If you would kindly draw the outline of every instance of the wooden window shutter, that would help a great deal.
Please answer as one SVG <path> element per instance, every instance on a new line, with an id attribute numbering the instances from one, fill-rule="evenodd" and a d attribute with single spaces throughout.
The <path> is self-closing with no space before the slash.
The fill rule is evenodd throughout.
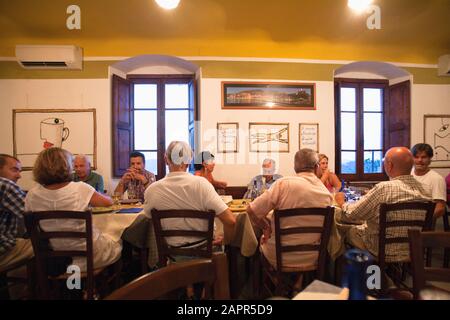
<path id="1" fill-rule="evenodd" d="M 131 82 L 113 74 L 112 82 L 113 80 L 112 91 L 113 96 L 112 101 L 112 113 L 113 145 L 113 177 L 121 177 L 129 167 L 129 156 L 130 152 L 134 147 L 133 123 L 132 102 L 132 89 Z"/>
<path id="2" fill-rule="evenodd" d="M 385 134 L 385 151 L 392 147 L 399 146 L 410 148 L 410 127 L 411 123 L 410 104 L 410 82 L 409 80 L 390 86 L 389 89 L 389 106 L 386 108 L 385 123 L 387 130 Z"/>

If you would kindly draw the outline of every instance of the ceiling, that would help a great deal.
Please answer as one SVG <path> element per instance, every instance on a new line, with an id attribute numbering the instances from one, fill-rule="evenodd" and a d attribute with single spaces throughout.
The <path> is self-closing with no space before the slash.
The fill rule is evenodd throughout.
<path id="1" fill-rule="evenodd" d="M 381 9 L 381 30 L 368 30 L 366 26 L 367 13 L 359 16 L 350 11 L 344 0 L 181 0 L 179 7 L 172 11 L 166 11 L 158 7 L 153 0 L 0 0 L 0 56 L 13 57 L 15 44 L 73 44 L 83 47 L 85 56 L 133 56 L 143 54 L 155 54 L 187 56 L 254 57 L 335 60 L 367 60 L 430 64 L 437 64 L 438 56 L 450 53 L 450 0 L 373 0 Z M 67 30 L 66 25 L 66 7 L 76 3 L 81 9 L 81 30 Z"/>

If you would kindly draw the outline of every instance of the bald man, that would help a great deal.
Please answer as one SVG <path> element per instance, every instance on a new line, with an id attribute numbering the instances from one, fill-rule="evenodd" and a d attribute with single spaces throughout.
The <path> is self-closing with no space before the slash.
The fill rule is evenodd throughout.
<path id="1" fill-rule="evenodd" d="M 75 182 L 82 181 L 94 187 L 97 192 L 104 193 L 104 186 L 103 177 L 95 172 L 91 171 L 91 166 L 89 158 L 84 155 L 79 155 L 75 156 L 73 163 L 74 171 L 73 179 Z"/>
<path id="2" fill-rule="evenodd" d="M 379 213 L 380 203 L 395 203 L 409 201 L 431 201 L 431 195 L 428 189 L 411 175 L 411 170 L 414 163 L 413 155 L 408 148 L 400 147 L 393 147 L 386 152 L 384 160 L 384 168 L 386 173 L 389 177 L 391 181 L 380 182 L 358 201 L 353 203 L 345 203 L 344 196 L 342 193 L 336 194 L 336 202 L 343 210 L 343 214 L 346 221 L 353 222 L 365 221 L 366 225 L 350 228 L 345 236 L 347 242 L 355 247 L 369 251 L 377 257 L 378 253 Z M 409 251 L 407 243 L 391 251 L 387 246 L 386 259 L 394 256 L 396 260 L 409 257 Z M 406 220 L 419 220 L 424 218 L 423 212 L 415 210 L 406 210 L 401 212 Z"/>

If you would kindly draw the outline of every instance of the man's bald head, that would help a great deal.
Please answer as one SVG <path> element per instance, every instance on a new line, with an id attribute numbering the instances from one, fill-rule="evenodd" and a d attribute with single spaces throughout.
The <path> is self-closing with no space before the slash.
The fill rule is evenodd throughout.
<path id="1" fill-rule="evenodd" d="M 402 175 L 410 175 L 414 162 L 413 156 L 411 152 L 408 148 L 402 147 L 393 147 L 388 150 L 385 155 L 385 170 L 389 177 L 393 178 Z"/>

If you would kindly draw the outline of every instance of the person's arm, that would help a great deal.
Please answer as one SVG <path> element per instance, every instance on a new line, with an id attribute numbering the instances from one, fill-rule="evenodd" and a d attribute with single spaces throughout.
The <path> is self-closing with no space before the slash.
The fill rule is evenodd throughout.
<path id="1" fill-rule="evenodd" d="M 132 177 L 132 176 L 130 172 L 126 172 L 122 177 L 119 182 L 114 191 L 115 194 L 117 192 L 123 194 L 127 189 L 127 184 L 131 181 Z"/>
<path id="2" fill-rule="evenodd" d="M 446 202 L 442 200 L 435 200 L 436 204 L 433 217 L 436 219 L 443 216 L 445 213 L 446 206 Z"/>
<path id="3" fill-rule="evenodd" d="M 331 172 L 329 176 L 331 184 L 335 189 L 336 193 L 337 192 L 341 189 L 342 184 L 340 180 L 337 176 L 336 174 L 332 173 Z"/>
<path id="4" fill-rule="evenodd" d="M 227 187 L 227 182 L 215 180 L 214 177 L 211 183 L 212 183 L 212 184 L 215 188 L 224 189 Z"/>
<path id="5" fill-rule="evenodd" d="M 222 222 L 224 230 L 224 237 L 225 235 L 228 240 L 234 239 L 235 233 L 236 218 L 235 217 L 231 210 L 227 208 L 227 209 L 220 213 L 217 217 Z M 227 243 L 227 241 L 224 242 Z"/>
<path id="6" fill-rule="evenodd" d="M 103 207 L 111 206 L 113 203 L 112 199 L 108 196 L 100 193 L 98 192 L 94 192 L 90 200 L 89 204 L 94 207 Z"/>

